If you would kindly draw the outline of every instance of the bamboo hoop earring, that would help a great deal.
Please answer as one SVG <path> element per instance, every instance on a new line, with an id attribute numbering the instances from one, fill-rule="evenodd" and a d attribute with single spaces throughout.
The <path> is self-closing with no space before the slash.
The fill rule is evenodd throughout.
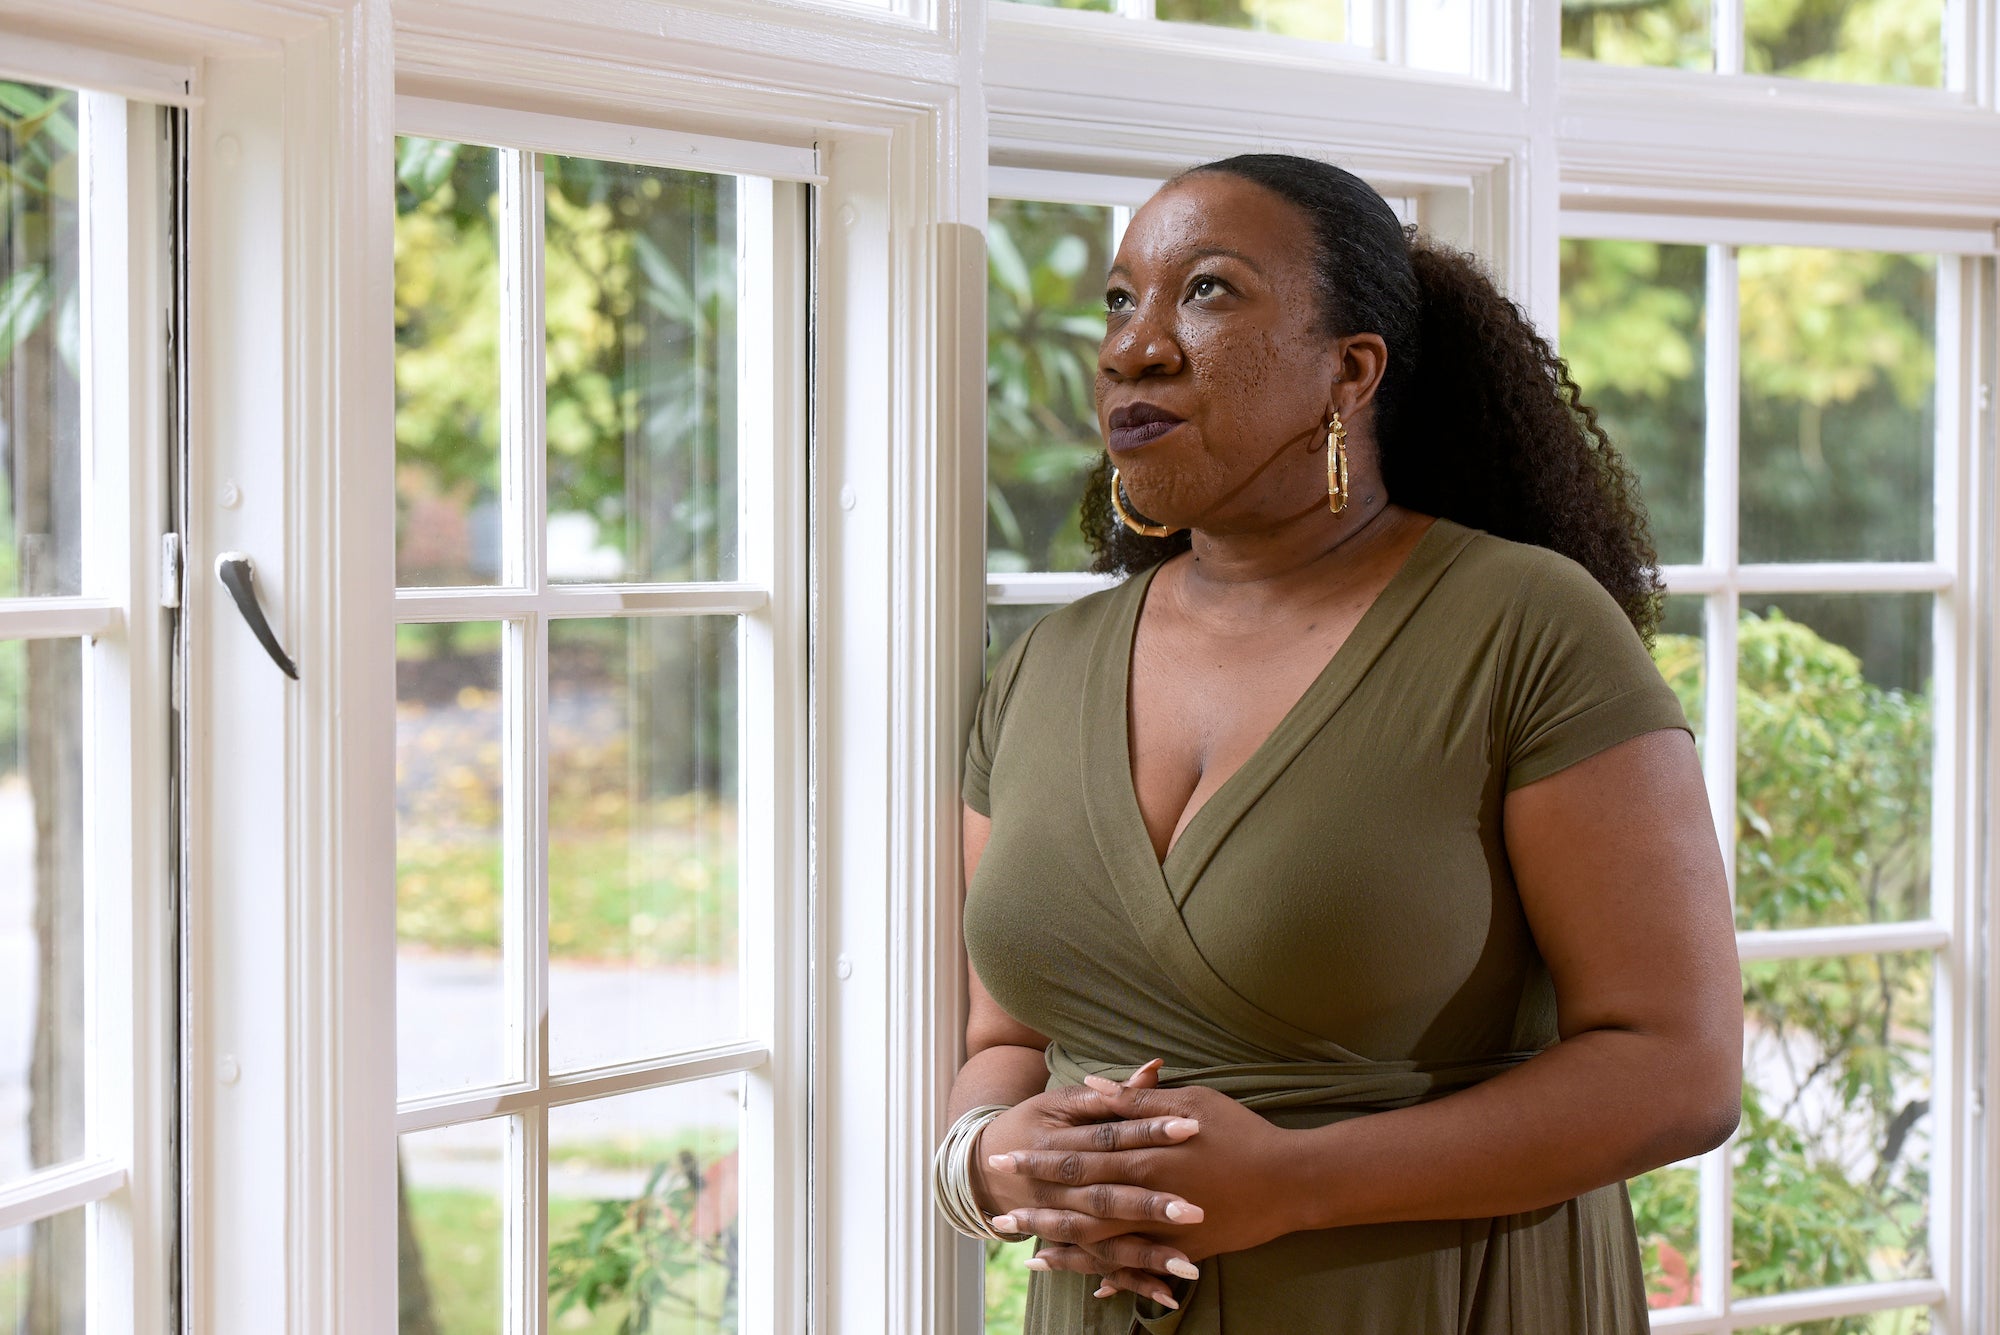
<path id="1" fill-rule="evenodd" d="M 1112 470 L 1111 489 L 1111 503 L 1115 514 L 1122 524 L 1134 533 L 1151 538 L 1163 538 L 1177 532 L 1176 528 L 1166 525 L 1150 524 L 1134 519 L 1122 502 L 1119 470 L 1114 466 Z"/>
<path id="2" fill-rule="evenodd" d="M 1327 486 L 1329 510 L 1336 515 L 1342 513 L 1346 507 L 1349 495 L 1348 464 L 1345 442 L 1347 431 L 1336 408 L 1332 414 L 1327 430 Z M 1116 500 L 1115 480 L 1114 476 L 1114 504 Z"/>

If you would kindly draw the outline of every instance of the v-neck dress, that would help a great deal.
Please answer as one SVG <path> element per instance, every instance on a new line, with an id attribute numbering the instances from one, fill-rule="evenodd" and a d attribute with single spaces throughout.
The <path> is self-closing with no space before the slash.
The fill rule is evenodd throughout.
<path id="1" fill-rule="evenodd" d="M 1621 609 L 1580 567 L 1558 555 L 1437 520 L 1277 729 L 1192 817 L 1162 863 L 1156 857 L 1132 788 L 1127 707 L 1132 642 L 1153 570 L 1046 615 L 1003 656 L 985 687 L 965 760 L 964 799 L 994 823 L 966 903 L 965 944 L 981 980 L 1007 1013 L 1049 1037 L 1050 1088 L 1164 1059 L 1163 1083 L 1216 1086 L 1285 1127 L 1312 1126 L 1443 1097 L 1529 1059 L 1557 1040 L 1554 992 L 1521 907 L 1500 831 L 1504 795 L 1639 734 L 1688 724 Z M 1085 1275 L 1033 1275 L 1027 1335 L 1439 1335 L 1623 1335 L 1647 1330 L 1644 1286 L 1627 1193 L 1617 1184 L 1547 1209 L 1502 1218 L 1399 1223 L 1303 1232 L 1204 1261 L 1199 1281 L 1176 1281 L 1179 1312 L 1124 1294 L 1099 1301 Z"/>

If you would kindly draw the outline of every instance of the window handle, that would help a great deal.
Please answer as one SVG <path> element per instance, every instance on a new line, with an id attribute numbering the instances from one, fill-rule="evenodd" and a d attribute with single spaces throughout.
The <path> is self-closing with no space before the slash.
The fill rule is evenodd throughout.
<path id="1" fill-rule="evenodd" d="M 236 551 L 226 551 L 218 555 L 215 568 L 218 579 L 230 593 L 237 608 L 258 641 L 281 670 L 292 680 L 298 680 L 297 668 L 290 656 L 286 654 L 266 618 L 256 594 L 253 582 L 254 570 L 252 560 L 247 554 Z"/>

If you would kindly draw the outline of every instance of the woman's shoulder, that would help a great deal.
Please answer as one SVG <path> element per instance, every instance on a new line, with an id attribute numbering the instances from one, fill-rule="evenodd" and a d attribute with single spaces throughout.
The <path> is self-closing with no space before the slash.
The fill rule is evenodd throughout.
<path id="1" fill-rule="evenodd" d="M 1615 600 L 1589 571 L 1573 559 L 1547 547 L 1504 538 L 1482 530 L 1464 529 L 1467 539 L 1448 573 L 1459 601 L 1475 603 L 1512 619 L 1536 619 L 1577 615 L 1596 618 L 1608 609 L 1621 620 L 1625 618 Z"/>
<path id="2" fill-rule="evenodd" d="M 1026 626 L 1007 647 L 1003 657 L 1017 664 L 1030 657 L 1045 662 L 1081 657 L 1089 653 L 1107 619 L 1118 614 L 1122 599 L 1131 593 L 1144 574 L 1132 576 L 1049 610 Z"/>

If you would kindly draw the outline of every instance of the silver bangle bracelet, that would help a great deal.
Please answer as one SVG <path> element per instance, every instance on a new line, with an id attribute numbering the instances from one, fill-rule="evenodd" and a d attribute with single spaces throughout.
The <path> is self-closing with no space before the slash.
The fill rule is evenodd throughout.
<path id="1" fill-rule="evenodd" d="M 979 1208 L 972 1186 L 972 1160 L 980 1135 L 988 1124 L 1009 1109 L 1006 1105 L 985 1105 L 970 1110 L 958 1118 L 944 1136 L 933 1158 L 933 1189 L 938 1208 L 948 1223 L 962 1235 L 986 1240 L 1017 1241 L 1026 1236 L 999 1233 Z"/>

